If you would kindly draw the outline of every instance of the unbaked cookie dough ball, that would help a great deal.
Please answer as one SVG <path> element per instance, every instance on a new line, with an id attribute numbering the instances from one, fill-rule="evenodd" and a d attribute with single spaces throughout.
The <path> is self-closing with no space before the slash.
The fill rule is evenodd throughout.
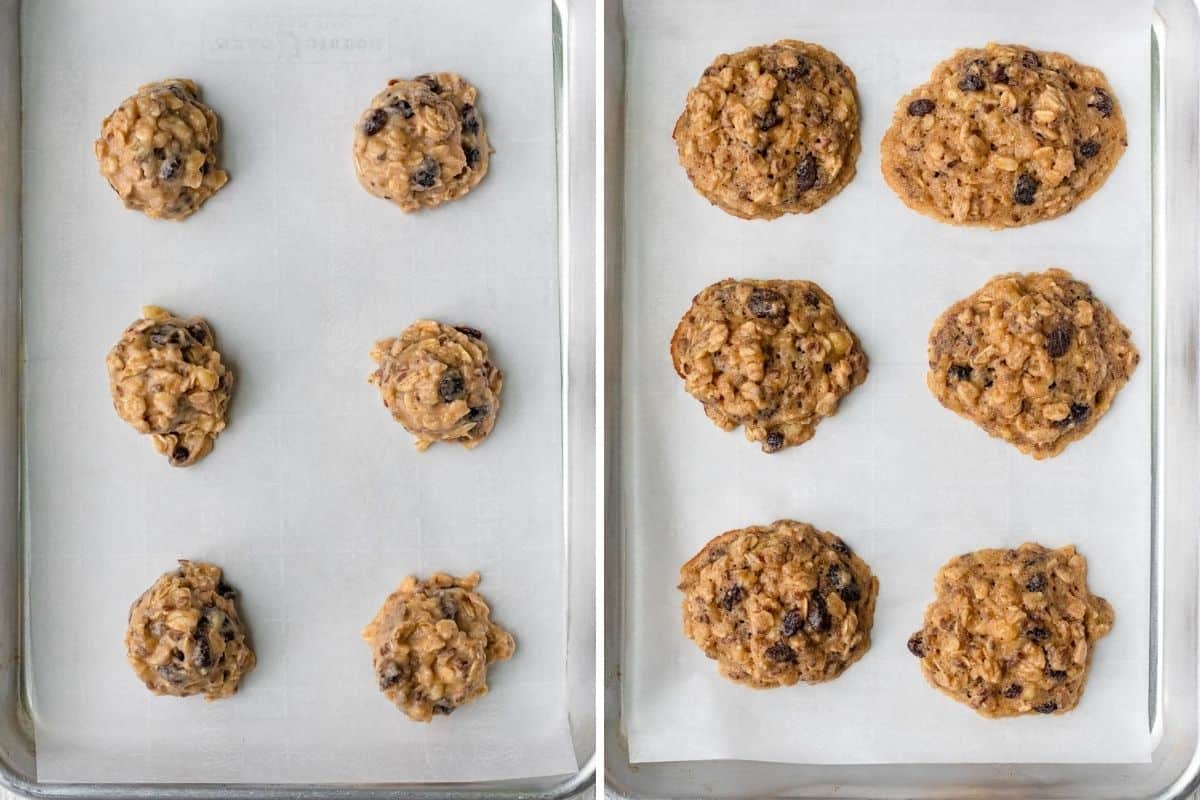
<path id="1" fill-rule="evenodd" d="M 512 635 L 490 620 L 490 606 L 474 591 L 481 577 L 474 572 L 460 579 L 439 571 L 425 581 L 409 575 L 387 599 L 372 622 L 361 633 L 371 649 L 373 665 L 380 691 L 413 721 L 429 722 L 434 714 L 446 715 L 487 693 L 487 673 L 489 665 L 511 658 L 516 648 Z"/>
<path id="2" fill-rule="evenodd" d="M 372 194 L 393 202 L 406 212 L 435 207 L 463 196 L 479 183 L 487 172 L 491 150 L 477 103 L 477 89 L 454 73 L 433 73 L 419 76 L 411 80 L 391 79 L 388 87 L 373 98 L 357 124 L 353 152 L 357 176 L 363 187 Z"/>
<path id="3" fill-rule="evenodd" d="M 142 309 L 143 316 L 130 325 L 108 355 L 106 361 L 114 407 L 121 418 L 141 433 L 151 435 L 155 449 L 167 457 L 172 466 L 192 466 L 211 450 L 216 437 L 226 426 L 227 413 L 235 376 L 223 363 L 208 323 L 201 317 L 180 318 L 159 307 L 147 306 Z"/>
<path id="4" fill-rule="evenodd" d="M 125 642 L 128 660 L 137 675 L 153 694 L 181 697 L 203 694 L 208 701 L 226 698 L 235 693 L 242 678 L 254 668 L 256 660 L 234 602 L 235 592 L 222 579 L 222 570 L 213 564 L 181 560 L 179 569 L 162 575 L 131 607 Z"/>
<path id="5" fill-rule="evenodd" d="M 453 327 L 431 320 L 419 320 L 411 325 L 397 338 L 384 339 L 375 344 L 369 356 L 380 366 L 369 376 L 369 382 L 378 385 L 383 404 L 414 438 L 417 449 L 424 452 L 433 442 L 457 442 L 469 449 L 481 443 L 492 432 L 500 405 L 502 374 L 491 362 L 488 348 L 480 331 L 466 326 Z"/>
<path id="6" fill-rule="evenodd" d="M 95 141 L 94 150 L 103 175 L 128 208 L 136 209 L 153 218 L 180 220 L 189 216 L 228 182 L 228 174 L 217 166 L 215 147 L 219 137 L 218 117 L 201 99 L 196 82 L 186 79 L 170 79 L 140 87 L 102 122 L 101 136 Z"/>

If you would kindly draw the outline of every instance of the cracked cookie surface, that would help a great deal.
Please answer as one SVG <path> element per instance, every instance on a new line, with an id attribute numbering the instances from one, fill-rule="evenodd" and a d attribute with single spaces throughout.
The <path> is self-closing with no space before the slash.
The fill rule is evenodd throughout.
<path id="1" fill-rule="evenodd" d="M 394 203 L 406 212 L 435 207 L 463 196 L 479 183 L 487 173 L 491 151 L 482 116 L 477 106 L 477 89 L 455 73 L 432 73 L 409 80 L 392 79 L 384 90 L 375 96 L 358 121 L 353 148 L 354 163 L 360 184 L 370 193 Z"/>
<path id="2" fill-rule="evenodd" d="M 703 404 L 707 416 L 726 432 L 743 425 L 747 439 L 760 443 L 764 452 L 772 452 L 810 440 L 821 420 L 835 413 L 842 398 L 867 378 L 868 360 L 858 340 L 838 314 L 831 298 L 815 283 L 799 280 L 725 280 L 709 286 L 696 296 L 674 332 L 670 346 L 672 361 L 688 392 Z"/>
<path id="3" fill-rule="evenodd" d="M 94 150 L 102 174 L 127 207 L 141 211 L 149 217 L 178 220 L 188 217 L 228 182 L 228 173 L 217 167 L 215 147 L 220 135 L 217 114 L 200 100 L 200 90 L 195 82 L 187 79 L 171 79 L 142 86 L 103 121 L 100 138 L 95 141 Z"/>
<path id="4" fill-rule="evenodd" d="M 772 524 L 732 530 L 715 537 L 681 568 L 679 589 L 683 592 L 683 630 L 711 658 L 717 660 L 721 676 L 757 689 L 789 686 L 801 681 L 817 683 L 835 679 L 868 650 L 879 583 L 866 563 L 835 535 L 794 520 L 779 520 Z"/>
<path id="5" fill-rule="evenodd" d="M 203 694 L 208 701 L 229 697 L 237 691 L 241 679 L 255 667 L 256 660 L 235 604 L 236 593 L 223 581 L 221 569 L 213 564 L 180 560 L 178 569 L 164 574 L 132 604 L 125 641 L 128 662 L 152 694 L 182 697 Z"/>
<path id="6" fill-rule="evenodd" d="M 1114 613 L 1108 602 L 1087 590 L 1087 561 L 1071 546 L 1054 549 L 1028 542 L 1017 549 L 983 549 L 954 558 L 941 568 L 935 582 L 935 599 L 926 609 L 923 627 L 908 640 L 909 651 L 921 660 L 921 670 L 931 685 L 986 717 L 1062 713 L 1075 708 L 1083 692 L 1095 643 L 1112 629 Z"/>
<path id="7" fill-rule="evenodd" d="M 487 693 L 487 671 L 491 664 L 509 659 L 515 651 L 514 637 L 490 619 L 490 608 L 475 590 L 481 577 L 475 572 L 460 579 L 440 572 L 423 581 L 409 575 L 391 595 L 361 635 L 371 648 L 373 667 L 381 692 L 413 721 L 429 722 L 435 714 L 446 715 Z"/>
<path id="8" fill-rule="evenodd" d="M 997 275 L 978 291 L 948 308 L 934 325 L 929 337 L 927 385 L 942 405 L 1037 459 L 1054 456 L 1095 428 L 1140 361 L 1129 332 L 1083 281 L 1058 268 L 1042 273 Z"/>
<path id="9" fill-rule="evenodd" d="M 861 149 L 855 75 L 836 55 L 815 44 L 783 39 L 771 45 L 752 47 L 735 54 L 719 55 L 688 94 L 685 107 L 673 130 L 681 164 L 698 192 L 726 212 L 745 219 L 772 219 L 787 213 L 808 213 L 817 209 L 848 184 L 855 172 L 857 157 Z"/>
<path id="10" fill-rule="evenodd" d="M 491 362 L 489 350 L 480 331 L 466 326 L 453 327 L 431 320 L 419 320 L 411 325 L 398 337 L 378 341 L 369 355 L 379 366 L 369 377 L 369 382 L 378 386 L 383 404 L 414 438 L 417 449 L 422 452 L 435 442 L 457 442 L 469 449 L 481 443 L 493 430 L 500 405 L 502 374 Z"/>
<path id="11" fill-rule="evenodd" d="M 1115 94 L 1101 70 L 1078 63 L 1062 53 L 1038 51 L 1018 45 L 991 44 L 983 48 L 962 49 L 935 67 L 929 81 L 908 93 L 897 104 L 891 125 L 881 143 L 881 170 L 892 190 L 913 210 L 950 224 L 1003 228 L 1020 226 L 1056 217 L 1068 212 L 1100 188 L 1112 172 L 1128 144 L 1125 123 Z"/>
<path id="12" fill-rule="evenodd" d="M 234 374 L 223 364 L 208 323 L 201 317 L 180 318 L 159 307 L 147 306 L 142 309 L 143 317 L 130 325 L 107 355 L 106 362 L 114 407 L 120 417 L 141 433 L 151 435 L 155 449 L 167 457 L 172 466 L 192 466 L 212 449 L 215 438 L 226 428 L 228 408 L 234 384 Z"/>

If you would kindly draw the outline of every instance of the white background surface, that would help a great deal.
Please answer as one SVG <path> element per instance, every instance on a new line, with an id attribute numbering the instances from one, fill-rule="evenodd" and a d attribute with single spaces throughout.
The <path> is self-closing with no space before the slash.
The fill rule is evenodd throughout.
<path id="1" fill-rule="evenodd" d="M 634 762 L 728 758 L 814 763 L 919 762 L 1132 762 L 1149 760 L 1151 740 L 1147 727 L 1149 536 L 1149 3 L 1113 0 L 1048 4 L 1035 0 L 988 4 L 934 0 L 919 4 L 841 3 L 835 13 L 821 0 L 675 3 L 627 0 L 625 348 L 624 465 L 629 591 L 623 712 Z M 958 46 L 981 46 L 991 39 L 1061 50 L 1107 71 L 1129 123 L 1129 149 L 1104 188 L 1075 211 L 1056 221 L 1004 232 L 948 227 L 911 212 L 889 191 L 880 175 L 878 145 L 897 101 Z M 937 314 L 999 272 L 1062 265 L 1089 283 L 1131 329 L 1145 362 L 1096 431 L 1055 459 L 1038 463 L 940 407 L 924 387 L 926 338 Z M 1116 607 L 1116 627 L 1098 645 L 1085 698 L 1070 715 L 988 721 L 927 687 L 904 642 L 920 624 L 937 569 L 955 554 L 984 547 L 1013 546 L 1030 539 L 1052 546 L 1075 543 L 1090 561 L 1090 587 Z M 678 164 L 671 131 L 689 89 L 716 54 L 786 37 L 813 40 L 836 51 L 857 75 L 863 122 L 858 174 L 849 187 L 813 215 L 754 223 L 729 217 L 695 193 Z M 783 517 L 799 518 L 842 535 L 869 563 L 882 582 L 871 651 L 833 683 L 756 692 L 729 682 L 680 631 L 678 568 L 709 539 L 725 530 Z M 727 276 L 813 279 L 829 291 L 870 356 L 870 376 L 805 445 L 773 455 L 711 424 L 674 374 L 667 351 L 671 332 L 696 292 Z"/>
<path id="2" fill-rule="evenodd" d="M 54 0 L 27 4 L 24 13 L 24 299 L 33 698 L 40 780 L 406 781 L 483 779 L 565 773 L 576 768 L 565 715 L 563 574 L 550 10 L 544 0 L 359 2 L 348 15 L 338 3 L 281 0 L 156 3 L 146 7 Z M 410 722 L 378 693 L 360 631 L 404 574 L 480 569 L 482 591 L 518 644 L 515 658 L 491 671 L 489 696 L 427 726 Z M 456 69 L 481 89 L 479 104 L 495 149 L 489 176 L 468 197 L 440 210 L 407 216 L 357 186 L 350 156 L 354 122 L 389 77 Z M 103 356 L 144 302 L 207 317 L 239 378 L 229 427 L 200 466 L 175 471 L 111 411 Z M 141 83 L 178 75 L 195 78 L 221 118 L 228 186 L 186 223 L 153 221 L 123 209 L 97 171 L 91 148 L 102 118 Z M 183 556 L 216 561 L 238 591 L 260 662 L 234 699 L 217 703 L 151 697 L 125 664 L 122 639 L 128 606 L 155 578 Z M 477 451 L 441 445 L 419 455 L 367 383 L 370 344 L 423 316 L 483 329 L 506 379 L 498 428 Z"/>

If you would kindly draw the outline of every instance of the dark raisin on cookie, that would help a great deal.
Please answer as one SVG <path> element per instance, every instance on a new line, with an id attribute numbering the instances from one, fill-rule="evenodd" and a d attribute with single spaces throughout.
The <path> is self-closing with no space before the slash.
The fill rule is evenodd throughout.
<path id="1" fill-rule="evenodd" d="M 481 158 L 479 149 L 474 147 L 469 147 L 464 151 L 466 162 L 468 167 L 473 168 L 480 162 Z"/>
<path id="2" fill-rule="evenodd" d="M 1080 154 L 1085 158 L 1089 159 L 1095 157 L 1100 151 L 1101 147 L 1099 143 L 1094 140 L 1089 140 L 1082 143 L 1080 147 Z"/>
<path id="3" fill-rule="evenodd" d="M 1022 56 L 1022 64 L 1027 68 L 1032 69 L 1036 69 L 1040 67 L 1041 63 L 1040 59 L 1036 53 L 1032 51 L 1026 51 Z"/>
<path id="4" fill-rule="evenodd" d="M 736 605 L 741 602 L 743 595 L 743 590 L 741 586 L 737 584 L 732 584 L 725 592 L 721 600 L 721 607 L 727 612 L 731 612 Z"/>
<path id="5" fill-rule="evenodd" d="M 1074 336 L 1073 325 L 1069 322 L 1065 322 L 1050 331 L 1046 336 L 1046 351 L 1054 359 L 1060 358 L 1068 352 Z"/>
<path id="6" fill-rule="evenodd" d="M 1025 585 L 1025 590 L 1029 592 L 1039 592 L 1043 591 L 1046 585 L 1046 579 L 1044 573 L 1037 573 L 1028 580 Z"/>
<path id="7" fill-rule="evenodd" d="M 1039 182 L 1035 177 L 1028 173 L 1022 173 L 1018 177 L 1015 183 L 1013 194 L 1013 198 L 1016 203 L 1020 205 L 1032 205 L 1035 201 L 1036 193 L 1039 187 Z"/>
<path id="8" fill-rule="evenodd" d="M 409 119 L 413 117 L 415 113 L 409 101 L 405 99 L 401 98 L 392 102 L 389 107 L 393 109 L 405 119 Z"/>
<path id="9" fill-rule="evenodd" d="M 789 663 L 795 661 L 796 657 L 796 653 L 785 642 L 778 641 L 766 648 L 765 653 L 766 657 L 771 660 L 780 663 Z"/>
<path id="10" fill-rule="evenodd" d="M 801 631 L 803 624 L 803 617 L 798 611 L 793 609 L 788 611 L 783 617 L 781 621 L 780 628 L 781 635 L 785 637 L 790 637 L 795 635 Z"/>
<path id="11" fill-rule="evenodd" d="M 463 376 L 459 370 L 451 368 L 446 371 L 442 376 L 440 380 L 438 389 L 441 400 L 446 403 L 452 402 L 462 396 L 465 390 L 465 384 Z"/>
<path id="12" fill-rule="evenodd" d="M 383 109 L 374 109 L 367 117 L 362 125 L 362 130 L 365 136 L 373 136 L 380 132 L 386 125 L 388 118 L 387 112 Z"/>
<path id="13" fill-rule="evenodd" d="M 810 66 L 804 58 L 799 58 L 797 65 L 783 69 L 784 77 L 788 80 L 794 82 L 803 79 L 810 72 Z"/>
<path id="14" fill-rule="evenodd" d="M 1007 686 L 1003 691 L 1003 696 L 1008 699 L 1014 699 L 1020 696 L 1023 692 L 1023 688 L 1020 684 L 1012 683 Z"/>
<path id="15" fill-rule="evenodd" d="M 418 167 L 412 174 L 411 179 L 413 183 L 425 188 L 429 188 L 435 185 L 440 172 L 440 168 L 437 162 L 430 157 L 426 156 Z"/>
<path id="16" fill-rule="evenodd" d="M 935 101 L 928 99 L 922 98 L 911 101 L 907 107 L 907 113 L 909 116 L 922 117 L 932 112 L 935 108 Z"/>
<path id="17" fill-rule="evenodd" d="M 969 380 L 972 373 L 972 369 L 969 365 L 955 364 L 951 364 L 948 370 L 948 376 L 959 381 Z"/>
<path id="18" fill-rule="evenodd" d="M 788 315 L 788 308 L 786 298 L 780 293 L 771 289 L 756 287 L 750 293 L 745 305 L 752 315 L 760 319 L 773 319 L 778 320 L 785 319 Z"/>
<path id="19" fill-rule="evenodd" d="M 817 592 L 810 593 L 807 621 L 810 628 L 816 632 L 826 632 L 830 629 L 832 620 L 829 615 L 826 603 L 823 597 Z"/>
<path id="20" fill-rule="evenodd" d="M 924 658 L 926 654 L 924 639 L 921 631 L 919 631 L 910 636 L 907 642 L 907 648 L 911 654 L 919 658 Z"/>
<path id="21" fill-rule="evenodd" d="M 958 84 L 958 88 L 963 91 L 972 92 L 982 91 L 985 87 L 985 83 L 981 76 L 973 72 L 965 75 L 961 78 Z"/>
<path id="22" fill-rule="evenodd" d="M 478 115 L 473 105 L 468 104 L 463 106 L 461 113 L 463 132 L 471 135 L 478 133 L 480 127 L 479 122 Z"/>
<path id="23" fill-rule="evenodd" d="M 774 109 L 770 109 L 760 118 L 759 125 L 760 131 L 766 132 L 780 124 L 780 118 Z"/>
<path id="24" fill-rule="evenodd" d="M 1081 423 L 1089 417 L 1092 409 L 1087 405 L 1076 403 L 1071 403 L 1067 417 L 1057 423 L 1058 426 L 1065 427 Z"/>
<path id="25" fill-rule="evenodd" d="M 434 93 L 440 93 L 441 88 L 437 80 L 431 75 L 426 74 L 415 77 L 415 80 L 424 84 Z"/>
<path id="26" fill-rule="evenodd" d="M 808 154 L 798 163 L 796 171 L 796 193 L 802 193 L 811 189 L 816 185 L 818 177 L 816 161 L 812 154 Z"/>
<path id="27" fill-rule="evenodd" d="M 1112 98 L 1102 89 L 1096 88 L 1088 103 L 1089 107 L 1097 111 L 1102 117 L 1106 118 L 1110 117 L 1113 111 L 1113 105 Z"/>
<path id="28" fill-rule="evenodd" d="M 484 339 L 482 332 L 470 326 L 455 326 L 455 330 L 473 339 L 480 340 Z"/>
<path id="29" fill-rule="evenodd" d="M 1049 630 L 1040 626 L 1035 626 L 1030 628 L 1026 632 L 1026 637 L 1035 642 L 1044 642 L 1050 640 L 1051 634 Z"/>
<path id="30" fill-rule="evenodd" d="M 763 444 L 766 451 L 771 453 L 776 452 L 782 448 L 786 439 L 783 434 L 777 431 L 771 431 L 766 437 Z"/>
<path id="31" fill-rule="evenodd" d="M 1008 84 L 1010 80 L 1006 65 L 1001 64 L 996 66 L 992 78 L 994 82 L 1004 85 Z"/>
<path id="32" fill-rule="evenodd" d="M 1052 701 L 1047 701 L 1034 707 L 1034 711 L 1041 714 L 1050 714 L 1055 712 L 1058 708 L 1057 702 L 1050 700 Z"/>

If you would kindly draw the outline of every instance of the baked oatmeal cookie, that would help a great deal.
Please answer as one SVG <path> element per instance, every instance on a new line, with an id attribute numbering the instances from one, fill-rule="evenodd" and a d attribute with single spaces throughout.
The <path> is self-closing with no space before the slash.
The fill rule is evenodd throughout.
<path id="1" fill-rule="evenodd" d="M 996 228 L 1015 227 L 1053 218 L 1070 211 L 1102 186 L 1127 147 L 1126 126 L 1115 94 L 1101 70 L 1077 63 L 1065 54 L 1033 50 L 1019 45 L 988 44 L 985 48 L 961 49 L 934 69 L 930 81 L 901 98 L 881 145 L 881 168 L 886 181 L 908 207 L 946 223 Z"/>
<path id="2" fill-rule="evenodd" d="M 435 207 L 463 196 L 482 180 L 488 169 L 491 150 L 477 103 L 477 89 L 455 73 L 432 73 L 409 80 L 392 78 L 384 90 L 375 96 L 357 124 L 353 150 L 354 162 L 359 181 L 369 193 L 393 202 L 406 212 Z"/>
<path id="3" fill-rule="evenodd" d="M 213 564 L 181 560 L 179 569 L 162 575 L 131 607 L 125 641 L 128 662 L 152 694 L 182 697 L 203 694 L 208 701 L 229 697 L 237 691 L 241 679 L 255 667 L 256 659 L 234 602 L 236 594 L 222 579 L 222 570 Z"/>
<path id="4" fill-rule="evenodd" d="M 1070 443 L 1084 437 L 1098 424 L 1139 363 L 1139 353 L 1130 340 L 1130 332 L 1085 284 L 1059 268 L 1039 273 L 1013 273 L 994 277 L 978 291 L 948 308 L 934 325 L 929 338 L 927 383 L 933 395 L 946 407 L 1037 459 L 1058 455 Z"/>
<path id="5" fill-rule="evenodd" d="M 440 572 L 423 581 L 411 575 L 391 594 L 362 634 L 371 649 L 373 665 L 381 692 L 413 721 L 429 722 L 434 714 L 446 715 L 487 693 L 487 672 L 490 665 L 511 658 L 516 648 L 512 635 L 491 620 L 489 606 L 474 590 L 481 578 L 476 571 L 460 579 Z"/>
<path id="6" fill-rule="evenodd" d="M 818 683 L 835 679 L 868 650 L 879 583 L 866 563 L 835 534 L 819 531 L 809 524 L 783 519 L 772 524 L 732 530 L 715 537 L 681 568 L 679 589 L 683 592 L 683 630 L 711 659 L 717 659 L 720 675 L 755 688 L 790 686 L 799 681 Z"/>
<path id="7" fill-rule="evenodd" d="M 142 308 L 142 317 L 129 326 L 107 356 L 106 362 L 114 407 L 121 418 L 141 433 L 150 434 L 156 450 L 167 457 L 171 466 L 192 466 L 211 450 L 215 439 L 226 428 L 228 408 L 234 384 L 234 374 L 223 362 L 208 323 L 201 317 L 180 318 L 155 305 Z"/>
<path id="8" fill-rule="evenodd" d="M 811 213 L 844 188 L 855 174 L 856 160 L 861 150 L 855 75 L 836 55 L 818 45 L 792 40 L 782 40 L 770 45 L 752 47 L 732 55 L 721 54 L 704 72 L 698 84 L 688 92 L 685 108 L 673 129 L 680 162 L 698 192 L 726 212 L 745 219 L 774 219 L 786 213 Z"/>
<path id="9" fill-rule="evenodd" d="M 838 314 L 831 298 L 817 284 L 800 280 L 745 280 L 725 279 L 702 290 L 678 325 L 670 343 L 672 361 L 688 392 L 703 404 L 707 416 L 726 432 L 744 424 L 747 440 L 760 442 L 763 451 L 770 453 L 809 441 L 820 421 L 836 412 L 841 399 L 868 377 L 867 357 L 855 335 Z"/>
<path id="10" fill-rule="evenodd" d="M 380 366 L 367 379 L 378 387 L 384 405 L 415 439 L 415 447 L 422 452 L 436 441 L 457 442 L 470 449 L 481 443 L 493 430 L 500 405 L 502 373 L 491 363 L 489 349 L 480 331 L 466 326 L 452 327 L 432 320 L 419 320 L 411 325 L 397 338 L 384 339 L 375 344 L 369 356 Z"/>
<path id="11" fill-rule="evenodd" d="M 1061 713 L 1074 709 L 1083 693 L 1094 643 L 1110 631 L 1115 617 L 1109 602 L 1090 593 L 1086 583 L 1087 562 L 1071 545 L 1054 550 L 1028 542 L 1017 549 L 985 549 L 954 558 L 941 568 L 935 582 L 935 599 L 926 609 L 923 627 L 909 638 L 908 650 L 921 660 L 922 671 L 931 685 L 986 717 Z"/>
<path id="12" fill-rule="evenodd" d="M 215 149 L 219 136 L 218 119 L 215 112 L 200 100 L 200 91 L 194 80 L 170 79 L 140 87 L 102 122 L 101 136 L 94 142 L 94 151 L 102 174 L 127 207 L 138 210 L 153 218 L 180 220 L 189 216 L 228 182 L 228 174 L 218 167 Z"/>

